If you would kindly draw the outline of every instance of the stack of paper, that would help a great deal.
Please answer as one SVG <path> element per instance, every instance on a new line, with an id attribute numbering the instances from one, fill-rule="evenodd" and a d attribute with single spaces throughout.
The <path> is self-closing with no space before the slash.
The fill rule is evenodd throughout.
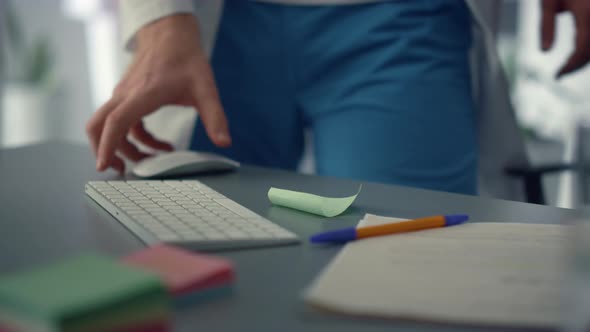
<path id="1" fill-rule="evenodd" d="M 341 313 L 382 317 L 432 320 L 459 323 L 503 325 L 518 327 L 555 327 L 559 325 L 562 317 L 561 289 L 566 270 L 566 244 L 568 237 L 567 226 L 511 223 L 469 223 L 464 225 L 365 239 L 349 243 L 311 286 L 306 295 L 306 300 L 315 306 Z M 361 223 L 365 226 L 401 220 L 368 215 Z"/>
<path id="2" fill-rule="evenodd" d="M 91 255 L 84 255 L 56 264 L 39 268 L 26 272 L 0 278 L 0 330 L 13 331 L 28 331 L 107 332 L 156 332 L 168 330 L 169 312 L 168 295 L 164 286 L 156 275 L 132 268 L 103 257 Z"/>
<path id="3" fill-rule="evenodd" d="M 169 291 L 174 297 L 175 306 L 181 307 L 214 297 L 230 293 L 234 275 L 232 264 L 228 261 L 220 258 L 197 254 L 173 247 L 164 245 L 160 245 L 145 249 L 129 256 L 124 259 L 125 263 L 157 273 L 164 281 Z"/>

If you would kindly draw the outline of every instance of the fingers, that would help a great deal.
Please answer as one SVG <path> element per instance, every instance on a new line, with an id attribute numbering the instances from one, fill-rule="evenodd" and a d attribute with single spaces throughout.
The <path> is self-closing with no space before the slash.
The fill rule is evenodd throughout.
<path id="1" fill-rule="evenodd" d="M 542 3 L 541 33 L 541 45 L 543 52 L 548 50 L 553 46 L 555 35 L 555 24 L 556 16 L 559 10 L 559 5 L 558 0 L 543 0 Z"/>
<path id="2" fill-rule="evenodd" d="M 93 115 L 86 125 L 86 132 L 90 142 L 91 147 L 95 156 L 97 156 L 100 139 L 105 119 L 112 110 L 119 104 L 119 100 L 112 98 L 107 102 L 96 112 Z"/>
<path id="3" fill-rule="evenodd" d="M 110 166 L 111 167 L 117 171 L 120 175 L 123 175 L 125 171 L 125 164 L 123 160 L 119 157 L 115 155 L 116 156 L 113 156 Z"/>
<path id="4" fill-rule="evenodd" d="M 93 152 L 98 157 L 101 139 L 105 135 L 111 135 L 112 131 L 106 132 L 105 130 L 107 119 L 111 119 L 109 123 L 120 120 L 113 120 L 111 115 L 118 107 L 121 103 L 118 98 L 113 98 L 103 105 L 91 118 L 86 127 L 87 134 L 89 138 Z M 115 149 L 120 151 L 125 157 L 136 162 L 151 155 L 142 152 L 125 138 L 126 131 L 124 121 L 120 130 L 123 136 L 115 145 Z M 97 170 L 102 171 L 110 167 L 122 174 L 125 168 L 125 164 L 121 158 L 115 155 L 113 150 L 113 155 L 104 160 L 98 158 L 97 165 Z M 111 123 L 110 127 L 113 128 Z"/>
<path id="5" fill-rule="evenodd" d="M 97 171 L 105 171 L 115 160 L 115 152 L 119 146 L 125 146 L 126 135 L 130 128 L 138 122 L 146 109 L 152 109 L 149 104 L 151 98 L 135 96 L 127 99 L 121 103 L 111 112 L 107 116 L 104 123 L 97 152 Z M 130 150 L 127 145 L 127 152 L 134 156 L 138 155 Z"/>
<path id="6" fill-rule="evenodd" d="M 136 162 L 150 156 L 150 155 L 140 151 L 136 146 L 131 143 L 125 138 L 121 141 L 121 142 L 118 147 L 118 149 L 124 156 L 133 161 Z"/>
<path id="7" fill-rule="evenodd" d="M 145 145 L 149 147 L 157 150 L 170 151 L 174 150 L 174 147 L 170 144 L 157 139 L 151 134 L 146 130 L 142 122 L 140 120 L 131 130 L 131 135 L 140 142 Z"/>
<path id="8" fill-rule="evenodd" d="M 214 144 L 220 147 L 227 147 L 231 145 L 231 138 L 229 132 L 227 120 L 220 102 L 219 97 L 212 74 L 208 66 L 205 66 L 199 74 L 200 81 L 196 85 L 193 93 L 198 111 L 205 128 L 208 136 Z"/>
<path id="9" fill-rule="evenodd" d="M 575 49 L 568 59 L 567 61 L 557 73 L 557 79 L 567 74 L 577 70 L 586 65 L 590 60 L 590 17 L 576 17 L 576 26 Z"/>

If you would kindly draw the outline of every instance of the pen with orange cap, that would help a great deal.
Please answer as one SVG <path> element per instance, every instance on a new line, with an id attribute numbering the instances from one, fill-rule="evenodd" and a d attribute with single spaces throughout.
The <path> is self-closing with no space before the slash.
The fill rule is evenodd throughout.
<path id="1" fill-rule="evenodd" d="M 416 231 L 435 228 L 452 226 L 462 224 L 470 218 L 466 215 L 443 215 L 439 216 L 434 216 L 399 222 L 357 228 L 352 227 L 316 234 L 310 237 L 311 243 L 340 243 L 370 237 L 388 235 L 392 234 Z"/>

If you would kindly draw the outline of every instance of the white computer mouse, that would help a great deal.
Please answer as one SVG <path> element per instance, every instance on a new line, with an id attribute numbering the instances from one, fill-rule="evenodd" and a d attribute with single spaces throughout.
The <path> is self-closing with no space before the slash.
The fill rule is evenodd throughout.
<path id="1" fill-rule="evenodd" d="M 161 154 L 144 159 L 133 167 L 132 172 L 136 176 L 144 178 L 171 177 L 201 173 L 227 171 L 237 169 L 240 165 L 238 162 L 216 154 L 191 151 L 176 151 L 168 153 Z"/>

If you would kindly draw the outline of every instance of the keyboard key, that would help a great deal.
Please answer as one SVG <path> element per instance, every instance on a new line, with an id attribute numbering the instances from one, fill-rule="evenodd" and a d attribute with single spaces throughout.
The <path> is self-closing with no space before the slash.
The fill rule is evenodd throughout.
<path id="1" fill-rule="evenodd" d="M 170 227 L 177 233 L 181 234 L 187 232 L 193 231 L 193 229 L 183 224 L 174 224 L 174 225 Z"/>
<path id="2" fill-rule="evenodd" d="M 260 218 L 258 215 L 235 202 L 231 200 L 227 199 L 218 199 L 214 201 L 216 202 L 230 210 L 240 216 L 246 218 L 251 218 L 256 219 Z"/>
<path id="3" fill-rule="evenodd" d="M 146 228 L 155 234 L 167 234 L 171 233 L 169 229 L 160 224 L 144 224 L 145 228 Z"/>
<path id="4" fill-rule="evenodd" d="M 186 216 L 182 217 L 179 217 L 178 219 L 186 223 L 191 224 L 198 223 L 202 223 L 203 221 L 197 217 L 193 216 Z"/>
<path id="5" fill-rule="evenodd" d="M 130 210 L 129 215 L 135 218 L 150 217 L 150 216 L 147 212 L 141 211 L 136 211 L 138 212 L 132 211 L 131 212 Z"/>

